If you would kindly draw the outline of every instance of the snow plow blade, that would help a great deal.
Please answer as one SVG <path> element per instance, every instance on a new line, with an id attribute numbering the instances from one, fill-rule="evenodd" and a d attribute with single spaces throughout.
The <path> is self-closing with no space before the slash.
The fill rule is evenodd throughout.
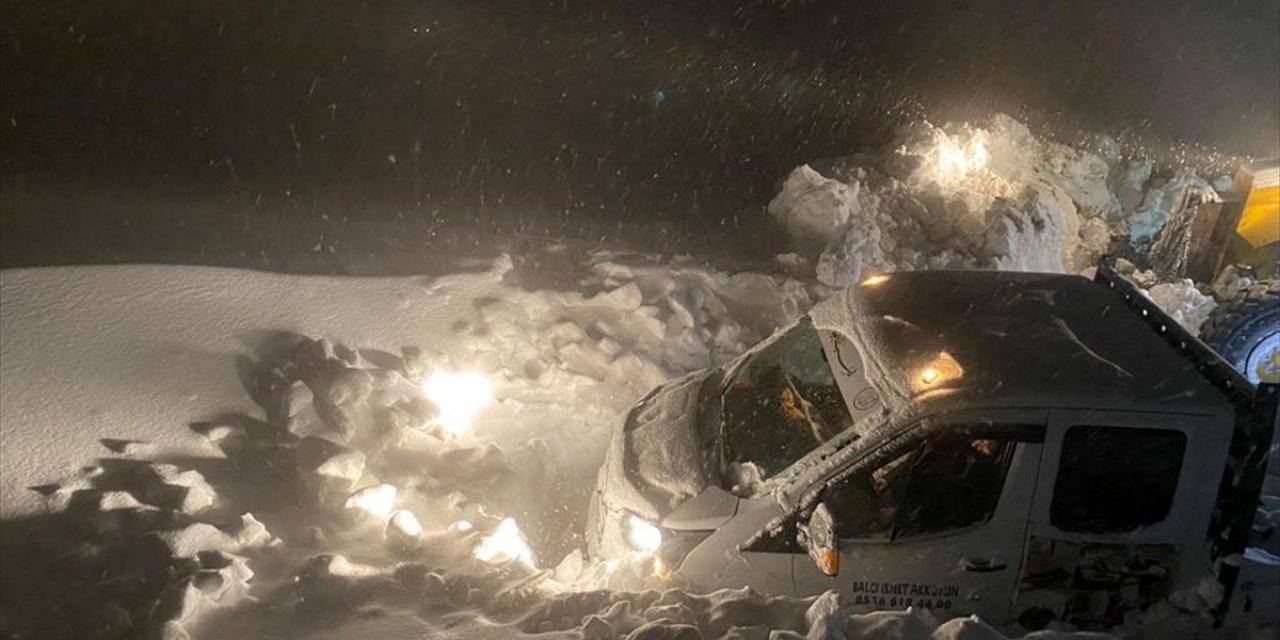
<path id="1" fill-rule="evenodd" d="M 1207 535 L 1212 542 L 1212 556 L 1218 579 L 1223 588 L 1223 598 L 1215 613 L 1215 623 L 1221 625 L 1229 609 L 1266 473 L 1265 466 L 1280 407 L 1280 385 L 1264 383 L 1254 387 L 1223 358 L 1163 311 L 1135 285 L 1115 271 L 1113 257 L 1103 257 L 1093 281 L 1111 289 L 1164 340 L 1193 364 L 1199 372 L 1227 398 L 1234 408 L 1235 426 L 1230 441 L 1227 466 L 1217 493 L 1216 506 Z"/>

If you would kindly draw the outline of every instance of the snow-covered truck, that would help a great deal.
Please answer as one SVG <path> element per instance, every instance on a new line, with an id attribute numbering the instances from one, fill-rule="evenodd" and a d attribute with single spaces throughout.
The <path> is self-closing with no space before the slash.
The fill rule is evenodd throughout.
<path id="1" fill-rule="evenodd" d="M 984 272 L 918 272 L 876 276 L 833 297 L 730 364 L 667 383 L 640 400 L 617 429 L 599 478 L 588 522 L 588 551 L 601 559 L 652 558 L 653 572 L 701 589 L 748 586 L 766 593 L 809 595 L 835 590 L 854 611 L 925 607 L 945 617 L 973 614 L 1008 628 L 1039 629 L 1055 621 L 1086 627 L 1106 626 L 1178 592 L 1222 593 L 1217 615 L 1225 614 L 1235 589 L 1255 512 L 1277 413 L 1277 386 L 1250 383 L 1104 262 L 1093 281 L 1079 276 Z"/>

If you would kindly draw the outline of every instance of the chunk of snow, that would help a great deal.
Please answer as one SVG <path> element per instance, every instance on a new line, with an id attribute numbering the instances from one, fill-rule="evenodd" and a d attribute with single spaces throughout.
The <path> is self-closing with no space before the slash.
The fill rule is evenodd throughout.
<path id="1" fill-rule="evenodd" d="M 139 487 L 137 497 L 144 502 L 163 508 L 187 512 L 195 512 L 210 507 L 218 496 L 215 491 L 198 471 L 188 469 L 184 470 L 172 464 L 152 464 L 144 468 L 139 474 Z"/>
<path id="2" fill-rule="evenodd" d="M 588 616 L 582 625 L 581 631 L 583 640 L 612 640 L 616 637 L 616 633 L 613 627 L 609 623 L 599 616 L 594 614 Z"/>
<path id="3" fill-rule="evenodd" d="M 1195 196 L 1202 201 L 1218 200 L 1216 193 L 1206 180 L 1191 169 L 1182 169 L 1160 186 L 1150 189 L 1145 193 L 1142 203 L 1127 220 L 1130 240 L 1133 244 L 1141 245 L 1151 241 L 1164 227 L 1167 221 L 1185 205 L 1189 197 Z"/>
<path id="4" fill-rule="evenodd" d="M 401 509 L 395 511 L 387 522 L 386 535 L 388 544 L 397 549 L 413 549 L 418 547 L 421 542 L 424 529 L 415 515 L 407 510 Z"/>
<path id="5" fill-rule="evenodd" d="M 308 436 L 300 441 L 297 448 L 297 459 L 299 470 L 306 478 L 313 478 L 317 481 L 314 490 L 346 492 L 363 476 L 366 463 L 366 455 L 360 450 L 316 436 Z"/>
<path id="6" fill-rule="evenodd" d="M 832 591 L 827 591 L 816 598 L 806 612 L 805 617 L 808 627 L 807 640 L 845 640 L 845 628 L 847 624 L 847 618 L 842 611 L 839 595 Z"/>
<path id="7" fill-rule="evenodd" d="M 145 505 L 140 502 L 132 495 L 124 491 L 108 491 L 100 494 L 98 498 L 98 508 L 103 511 L 127 510 L 134 509 L 145 508 Z"/>
<path id="8" fill-rule="evenodd" d="M 530 568 L 534 567 L 533 555 L 515 521 L 510 518 L 504 518 L 491 534 L 483 539 L 474 552 L 474 556 L 482 561 L 496 564 L 500 564 L 515 560 Z"/>
<path id="9" fill-rule="evenodd" d="M 957 617 L 945 622 L 936 628 L 929 640 L 1007 640 L 1008 637 L 974 615 L 964 617 Z"/>
<path id="10" fill-rule="evenodd" d="M 1194 334 L 1198 333 L 1201 326 L 1217 305 L 1212 297 L 1200 293 L 1193 281 L 1186 279 L 1177 282 L 1157 284 L 1144 291 L 1159 307 Z"/>
<path id="11" fill-rule="evenodd" d="M 274 540 L 266 527 L 251 514 L 246 513 L 242 515 L 238 523 L 227 532 L 210 524 L 199 522 L 190 524 L 175 530 L 157 532 L 153 535 L 164 545 L 171 557 L 194 557 L 203 552 L 222 552 L 233 553 L 242 549 L 263 546 Z"/>
<path id="12" fill-rule="evenodd" d="M 768 211 L 798 243 L 804 246 L 819 247 L 838 238 L 851 217 L 858 208 L 856 188 L 822 176 L 808 165 L 803 165 L 793 170 L 784 183 L 780 192 L 768 205 Z"/>
<path id="13" fill-rule="evenodd" d="M 938 625 L 936 618 L 929 611 L 911 607 L 904 610 L 886 610 L 850 616 L 848 627 L 849 637 L 870 640 L 906 640 L 916 638 L 928 638 Z"/>
<path id="14" fill-rule="evenodd" d="M 388 484 L 379 484 L 358 490 L 350 495 L 344 504 L 347 509 L 356 510 L 373 516 L 380 519 L 389 518 L 394 510 L 398 491 L 395 486 Z"/>
<path id="15" fill-rule="evenodd" d="M 760 466 L 752 462 L 735 462 L 730 463 L 729 479 L 732 484 L 732 492 L 738 495 L 751 496 L 759 492 L 764 482 L 764 472 Z"/>
<path id="16" fill-rule="evenodd" d="M 1123 212 L 1132 214 L 1142 202 L 1155 167 L 1154 162 L 1149 159 L 1133 159 L 1120 164 L 1114 171 L 1109 181 L 1112 190 L 1115 194 Z"/>

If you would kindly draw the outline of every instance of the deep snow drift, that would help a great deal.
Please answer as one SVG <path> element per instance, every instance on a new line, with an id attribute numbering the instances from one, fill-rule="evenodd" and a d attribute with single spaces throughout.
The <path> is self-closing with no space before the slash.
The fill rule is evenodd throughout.
<path id="1" fill-rule="evenodd" d="M 1092 153 L 1037 140 L 1010 118 L 997 117 L 986 127 L 910 127 L 892 148 L 796 169 L 768 208 L 797 243 L 795 253 L 778 257 L 779 273 L 724 273 L 689 260 L 591 254 L 550 247 L 551 260 L 504 259 L 475 272 L 440 278 L 355 279 L 298 277 L 187 267 L 102 267 L 7 271 L 0 274 L 3 412 L 3 632 L 49 638 L 401 637 L 730 638 L 1003 638 L 976 619 L 939 622 L 925 610 L 845 616 L 834 593 L 814 599 L 774 598 L 742 591 L 690 594 L 636 566 L 591 564 L 580 553 L 586 505 L 611 427 L 635 400 L 662 380 L 729 360 L 833 291 L 875 272 L 954 267 L 1085 272 L 1103 252 L 1130 243 L 1141 256 L 1190 189 L 1212 198 L 1209 180 L 1189 170 L 1161 172 L 1108 150 Z M 1135 637 L 1193 636 L 1208 625 L 1200 596 L 1183 594 L 1116 632 Z M 1133 271 L 1155 300 L 1189 326 L 1198 326 L 1215 302 L 1188 281 L 1157 283 L 1155 273 Z"/>

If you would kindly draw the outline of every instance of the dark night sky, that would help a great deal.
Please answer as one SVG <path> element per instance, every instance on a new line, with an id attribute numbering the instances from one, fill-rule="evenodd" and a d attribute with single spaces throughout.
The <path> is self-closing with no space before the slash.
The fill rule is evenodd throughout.
<path id="1" fill-rule="evenodd" d="M 549 237 L 632 238 L 640 248 L 688 250 L 713 245 L 769 248 L 752 221 L 786 171 L 799 163 L 882 142 L 894 123 L 924 111 L 936 119 L 983 117 L 998 108 L 1064 138 L 1097 129 L 1167 146 L 1184 140 L 1234 153 L 1272 155 L 1280 148 L 1280 1 L 1159 2 L 974 0 L 881 2 L 555 1 L 282 2 L 121 0 L 101 3 L 1 0 L 0 219 L 3 266 L 77 262 L 164 261 L 330 272 L 403 272 L 425 267 L 435 255 Z"/>

